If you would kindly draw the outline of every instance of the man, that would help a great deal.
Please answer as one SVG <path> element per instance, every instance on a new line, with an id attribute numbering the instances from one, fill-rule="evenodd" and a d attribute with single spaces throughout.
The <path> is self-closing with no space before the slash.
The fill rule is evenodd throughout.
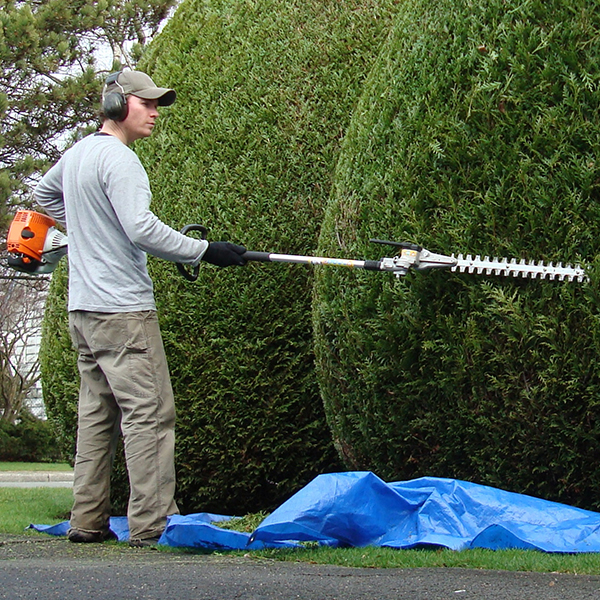
<path id="1" fill-rule="evenodd" d="M 194 267 L 202 260 L 222 267 L 245 264 L 243 247 L 227 242 L 207 242 L 182 235 L 159 220 L 149 209 L 151 194 L 147 174 L 135 153 L 128 147 L 133 141 L 150 136 L 159 114 L 158 107 L 171 105 L 177 97 L 174 90 L 157 87 L 148 75 L 130 70 L 109 75 L 103 93 L 104 120 L 100 130 L 77 143 L 45 174 L 34 192 L 39 205 L 54 219 L 66 226 L 69 240 L 69 324 L 73 343 L 78 352 L 78 366 L 81 378 L 74 483 L 74 500 L 68 537 L 71 542 L 102 542 L 115 537 L 109 526 L 110 504 L 109 484 L 112 461 L 120 430 L 123 436 L 131 492 L 128 509 L 131 546 L 155 545 L 164 529 L 167 516 L 179 512 L 175 502 L 174 435 L 175 412 L 172 388 L 157 319 L 152 284 L 146 268 L 146 253 Z"/>

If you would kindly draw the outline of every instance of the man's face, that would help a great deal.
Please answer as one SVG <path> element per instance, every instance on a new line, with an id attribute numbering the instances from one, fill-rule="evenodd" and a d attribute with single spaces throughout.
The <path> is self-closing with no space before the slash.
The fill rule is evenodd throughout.
<path id="1" fill-rule="evenodd" d="M 150 136 L 154 128 L 155 122 L 158 117 L 158 99 L 149 100 L 143 99 L 132 95 L 127 97 L 128 111 L 126 119 L 122 122 L 122 126 L 130 143 L 138 139 Z"/>

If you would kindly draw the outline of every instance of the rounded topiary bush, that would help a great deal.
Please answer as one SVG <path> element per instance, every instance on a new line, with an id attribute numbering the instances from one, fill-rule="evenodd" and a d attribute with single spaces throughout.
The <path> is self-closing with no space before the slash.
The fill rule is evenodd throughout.
<path id="1" fill-rule="evenodd" d="M 388 480 L 428 475 L 462 478 L 598 509 L 600 441 L 600 321 L 597 256 L 600 245 L 600 135 L 599 40 L 600 16 L 597 2 L 487 0 L 483 2 L 407 0 L 403 3 L 391 36 L 369 78 L 345 139 L 320 239 L 319 254 L 374 259 L 394 252 L 368 243 L 371 237 L 419 243 L 434 252 L 475 254 L 563 262 L 590 261 L 590 282 L 526 281 L 439 271 L 413 272 L 398 281 L 390 274 L 321 268 L 316 278 L 313 314 L 319 380 L 334 439 L 349 468 L 373 470 Z"/>
<path id="2" fill-rule="evenodd" d="M 168 222 L 178 226 L 199 221 L 209 229 L 209 240 L 230 239 L 251 249 L 305 254 L 314 251 L 341 141 L 364 80 L 390 26 L 393 1 L 267 0 L 252 3 L 231 1 L 185 2 L 147 57 L 158 80 L 167 80 L 180 96 L 158 136 L 140 148 L 142 158 L 150 167 L 157 213 Z M 203 264 L 198 281 L 191 285 L 175 275 L 172 265 L 154 260 L 152 268 L 178 403 L 178 486 L 185 508 L 243 511 L 273 507 L 320 472 L 339 468 L 324 415 L 314 369 L 310 304 L 313 272 L 304 266 L 250 264 L 244 269 L 220 270 Z"/>
<path id="3" fill-rule="evenodd" d="M 365 78 L 389 29 L 397 0 L 260 0 L 254 3 L 236 0 L 184 1 L 139 65 L 160 84 L 176 88 L 178 96 L 175 106 L 164 110 L 154 135 L 135 147 L 148 171 L 154 195 L 152 210 L 175 228 L 199 222 L 208 228 L 210 240 L 228 239 L 245 245 L 249 249 L 307 254 L 314 250 L 342 139 Z M 314 370 L 311 315 L 312 270 L 304 266 L 251 264 L 243 269 L 219 269 L 203 263 L 198 280 L 192 284 L 179 276 L 173 264 L 151 259 L 150 264 L 178 410 L 177 439 L 178 500 L 182 509 L 239 512 L 272 508 L 319 473 L 340 467 L 325 419 Z"/>

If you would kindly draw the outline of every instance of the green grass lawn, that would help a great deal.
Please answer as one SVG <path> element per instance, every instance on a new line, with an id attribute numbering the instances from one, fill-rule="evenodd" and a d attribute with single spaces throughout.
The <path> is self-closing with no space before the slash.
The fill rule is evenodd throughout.
<path id="1" fill-rule="evenodd" d="M 23 533 L 30 524 L 55 524 L 68 519 L 73 497 L 71 488 L 47 488 L 43 487 L 19 488 L 6 487 L 0 489 L 0 533 L 15 534 Z M 36 463 L 14 462 L 0 462 L 0 472 L 32 471 L 51 471 L 55 472 L 72 471 L 72 467 L 66 463 Z"/>
<path id="2" fill-rule="evenodd" d="M 22 533 L 31 524 L 55 524 L 68 519 L 73 496 L 72 490 L 68 488 L 47 488 L 38 487 L 24 488 L 0 487 L 0 533 L 17 534 Z"/>
<path id="3" fill-rule="evenodd" d="M 511 550 L 502 550 L 496 551 L 481 549 L 454 551 L 446 549 L 428 549 L 398 550 L 376 547 L 335 549 L 323 547 L 300 550 L 269 550 L 253 553 L 259 556 L 279 560 L 306 562 L 317 564 L 333 564 L 341 566 L 368 568 L 435 568 L 442 567 L 518 571 L 566 573 L 600 575 L 600 553 L 576 554 L 552 554 L 535 551 Z"/>
<path id="4" fill-rule="evenodd" d="M 0 462 L 0 471 L 72 471 L 72 467 L 66 463 L 36 463 L 14 462 Z"/>

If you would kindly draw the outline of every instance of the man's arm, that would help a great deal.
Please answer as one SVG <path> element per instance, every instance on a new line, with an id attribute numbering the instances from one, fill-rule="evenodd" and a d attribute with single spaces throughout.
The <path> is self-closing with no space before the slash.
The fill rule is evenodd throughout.
<path id="1" fill-rule="evenodd" d="M 123 152 L 111 154 L 111 166 L 107 171 L 105 192 L 125 233 L 131 242 L 147 253 L 167 260 L 195 266 L 199 263 L 208 247 L 208 242 L 183 235 L 160 220 L 150 209 L 151 194 L 149 181 L 145 170 L 133 152 L 123 146 Z"/>
<path id="2" fill-rule="evenodd" d="M 37 202 L 49 216 L 53 218 L 62 225 L 66 227 L 66 222 L 65 207 L 62 186 L 62 170 L 60 161 L 51 168 L 43 177 L 34 190 L 34 196 Z"/>

